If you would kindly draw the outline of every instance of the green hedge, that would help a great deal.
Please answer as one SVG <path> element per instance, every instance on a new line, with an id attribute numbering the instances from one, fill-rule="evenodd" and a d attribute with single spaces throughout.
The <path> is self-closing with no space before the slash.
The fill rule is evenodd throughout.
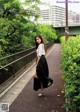
<path id="1" fill-rule="evenodd" d="M 62 64 L 61 64 L 63 72 L 63 76 L 65 85 L 64 84 L 65 88 L 65 97 L 66 101 L 65 105 L 66 103 L 66 107 L 68 111 L 69 112 L 80 112 L 80 36 L 76 36 L 78 37 L 69 37 L 68 42 L 67 40 L 66 42 L 64 37 L 61 37 L 61 43 L 62 47 L 61 56 L 61 60 Z"/>

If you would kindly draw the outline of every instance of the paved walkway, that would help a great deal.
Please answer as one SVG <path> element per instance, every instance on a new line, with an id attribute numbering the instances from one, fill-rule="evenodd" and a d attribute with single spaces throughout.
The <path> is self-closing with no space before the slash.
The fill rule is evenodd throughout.
<path id="1" fill-rule="evenodd" d="M 22 76 L 17 83 L 13 86 L 11 88 L 0 100 L 0 102 L 8 102 L 10 105 L 10 111 L 8 112 L 65 112 L 63 108 L 62 109 L 64 102 L 64 97 L 63 88 L 63 84 L 62 75 L 60 67 L 60 62 L 61 54 L 60 56 L 61 51 L 61 47 L 60 44 L 54 44 L 56 45 L 52 46 L 47 55 L 47 59 L 49 67 L 50 77 L 53 79 L 54 83 L 54 84 L 44 90 L 44 95 L 42 97 L 38 97 L 39 90 L 38 92 L 37 92 L 33 90 L 33 80 L 32 75 L 35 68 L 35 65 L 34 65 L 27 71 L 23 74 L 23 78 Z"/>

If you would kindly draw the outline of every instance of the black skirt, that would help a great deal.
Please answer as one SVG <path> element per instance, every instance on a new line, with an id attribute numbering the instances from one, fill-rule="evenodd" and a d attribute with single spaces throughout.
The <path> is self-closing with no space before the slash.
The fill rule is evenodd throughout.
<path id="1" fill-rule="evenodd" d="M 49 77 L 49 73 L 48 66 L 46 59 L 44 55 L 42 55 L 37 65 L 36 69 L 37 77 L 39 78 L 34 78 L 34 83 L 33 88 L 36 92 L 38 89 L 41 89 L 41 82 L 43 84 L 43 88 L 46 88 L 50 86 L 53 82 L 53 80 Z"/>

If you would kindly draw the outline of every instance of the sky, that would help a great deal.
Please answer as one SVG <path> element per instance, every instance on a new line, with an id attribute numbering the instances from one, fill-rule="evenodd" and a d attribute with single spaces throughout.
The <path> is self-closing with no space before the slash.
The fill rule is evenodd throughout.
<path id="1" fill-rule="evenodd" d="M 68 0 L 68 10 L 71 10 L 75 12 L 80 13 L 80 0 Z M 63 7 L 65 7 L 65 1 L 67 0 L 41 0 L 42 2 L 49 3 L 51 5 L 55 5 Z M 47 6 L 42 6 L 41 9 L 45 9 L 49 7 Z"/>
<path id="2" fill-rule="evenodd" d="M 80 13 L 80 0 L 68 0 L 68 10 L 71 10 L 75 12 Z M 44 2 L 49 4 L 50 5 L 57 5 L 58 6 L 65 7 L 65 1 L 67 0 L 41 0 L 41 2 Z M 40 6 L 41 9 L 45 9 L 50 8 L 48 6 L 44 5 Z M 26 1 L 24 0 L 19 0 L 22 1 Z"/>

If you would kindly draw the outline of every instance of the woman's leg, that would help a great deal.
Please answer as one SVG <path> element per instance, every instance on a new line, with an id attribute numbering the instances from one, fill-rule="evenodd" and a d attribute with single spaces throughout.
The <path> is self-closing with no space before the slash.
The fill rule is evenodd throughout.
<path id="1" fill-rule="evenodd" d="M 41 89 L 42 93 L 44 89 L 43 87 L 43 83 L 41 82 L 40 81 L 41 85 Z"/>
<path id="2" fill-rule="evenodd" d="M 42 96 L 44 91 L 43 84 L 44 83 L 40 82 L 41 86 L 41 93 L 38 94 L 38 96 Z"/>
<path id="3" fill-rule="evenodd" d="M 37 76 L 36 69 L 33 74 L 34 79 L 35 78 L 39 78 Z"/>

